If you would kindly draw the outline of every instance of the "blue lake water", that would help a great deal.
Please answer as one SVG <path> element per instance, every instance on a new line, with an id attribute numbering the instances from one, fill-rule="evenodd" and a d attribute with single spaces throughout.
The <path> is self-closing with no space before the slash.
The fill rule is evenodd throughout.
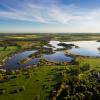
<path id="1" fill-rule="evenodd" d="M 69 50 L 72 54 L 84 56 L 93 56 L 100 57 L 100 51 L 97 49 L 100 48 L 100 42 L 92 41 L 74 41 L 70 42 L 62 42 L 68 44 L 73 44 L 79 46 L 79 48 L 71 47 L 73 48 Z M 56 45 L 60 42 L 58 41 L 50 41 L 50 44 L 55 47 L 54 50 L 56 50 L 57 48 L 61 48 L 63 47 Z"/>
<path id="2" fill-rule="evenodd" d="M 27 51 L 20 53 L 16 54 L 7 60 L 3 66 L 5 69 L 9 70 L 13 69 L 12 70 L 26 67 L 27 66 L 37 63 L 39 60 L 40 59 L 36 58 L 34 60 L 34 58 L 27 62 L 28 63 L 23 64 L 19 64 L 20 61 L 26 58 L 30 55 L 36 52 L 37 51 Z"/>
<path id="3" fill-rule="evenodd" d="M 59 48 L 63 48 L 62 46 L 58 46 L 58 43 L 61 43 L 58 41 L 51 41 L 48 43 L 52 46 L 54 53 L 52 54 L 44 54 L 39 58 L 31 58 L 30 60 L 23 64 L 19 64 L 20 61 L 26 58 L 32 54 L 36 52 L 37 52 L 37 50 L 29 51 L 25 51 L 21 53 L 16 54 L 8 59 L 3 66 L 4 68 L 8 70 L 12 70 L 22 68 L 27 67 L 34 64 L 38 63 L 41 58 L 46 59 L 49 61 L 64 62 L 68 62 L 72 61 L 73 58 L 69 57 L 71 56 L 66 56 L 64 53 L 64 51 L 57 51 L 55 50 Z M 99 57 L 100 57 L 100 52 L 98 48 L 100 48 L 100 42 L 92 41 L 74 41 L 70 42 L 62 42 L 68 44 L 73 44 L 78 46 L 79 48 L 72 47 L 72 48 L 67 51 L 71 51 L 69 52 L 76 55 L 86 56 Z"/>
<path id="4" fill-rule="evenodd" d="M 56 62 L 54 61 L 59 62 L 69 62 L 73 59 L 71 57 L 65 56 L 63 51 L 57 51 L 56 53 L 48 55 L 43 55 L 43 59 L 44 58 L 48 60 L 54 62 L 52 61 Z"/>

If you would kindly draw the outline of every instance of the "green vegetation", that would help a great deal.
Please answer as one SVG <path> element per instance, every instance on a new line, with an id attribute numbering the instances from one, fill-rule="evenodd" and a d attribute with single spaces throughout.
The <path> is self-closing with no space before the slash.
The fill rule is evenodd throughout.
<path id="1" fill-rule="evenodd" d="M 27 99 L 31 100 L 35 100 L 37 98 L 41 99 L 39 100 L 44 100 L 48 97 L 50 93 L 53 89 L 53 88 L 59 81 L 58 75 L 59 75 L 61 69 L 63 69 L 63 65 L 62 67 L 60 66 L 42 66 L 44 67 L 40 67 L 28 69 L 24 69 L 20 71 L 16 71 L 15 73 L 9 73 L 6 77 L 7 79 L 6 80 L 2 80 L 0 83 L 0 89 L 5 91 L 6 92 L 1 94 L 3 95 L 0 95 L 0 100 L 13 100 L 11 99 L 18 100 L 27 100 Z"/>
<path id="2" fill-rule="evenodd" d="M 61 80 L 62 80 L 60 84 L 55 88 L 56 92 L 53 92 L 51 97 L 52 97 L 53 100 L 99 100 L 100 98 L 100 67 L 98 66 L 95 67 L 94 65 L 98 64 L 96 63 L 100 64 L 99 59 L 89 58 L 91 59 L 87 58 L 82 58 L 82 56 L 80 61 L 79 57 L 77 61 L 80 62 L 79 65 L 71 67 L 73 66 L 69 65 L 71 66 L 65 66 L 64 70 L 62 72 L 61 77 L 62 75 Z M 81 60 L 84 60 L 84 64 L 82 63 L 83 61 Z M 89 62 L 92 61 L 94 62 Z"/>
<path id="3" fill-rule="evenodd" d="M 52 98 L 53 100 L 61 98 L 60 100 L 64 100 L 62 99 L 65 98 L 69 100 L 72 98 L 85 98 L 88 100 L 92 100 L 92 99 L 88 99 L 93 97 L 97 99 L 93 99 L 94 100 L 100 100 L 96 98 L 99 97 L 100 92 L 99 87 L 100 89 L 100 84 L 98 83 L 93 75 L 94 72 L 100 72 L 100 66 L 99 68 L 100 63 L 100 59 L 98 58 L 87 58 L 79 57 L 76 59 L 79 63 L 79 65 L 62 65 L 64 66 L 58 65 L 54 65 L 44 66 L 40 64 L 38 67 L 32 67 L 27 69 L 23 69 L 9 72 L 9 73 L 1 71 L 2 72 L 2 76 L 0 76 L 1 81 L 0 82 L 0 89 L 1 93 L 0 98 L 2 100 L 13 100 L 11 99 L 18 100 L 28 100 L 26 99 L 34 100 L 37 98 L 41 100 L 45 100 L 48 98 Z M 72 99 L 75 100 L 81 100 L 79 99 Z M 40 63 L 44 64 L 43 61 Z M 83 62 L 84 59 L 84 64 Z M 56 89 L 56 94 L 55 92 Z M 81 99 L 84 100 L 86 99 Z M 75 89 L 76 87 L 76 91 Z M 81 90 L 78 90 L 79 89 Z M 77 96 L 78 94 L 78 97 Z"/>
<path id="4" fill-rule="evenodd" d="M 15 46 L 7 46 L 6 48 L 4 47 L 0 47 L 0 65 L 2 65 L 6 59 L 18 50 L 19 49 Z"/>
<path id="5" fill-rule="evenodd" d="M 84 34 L 79 33 L 77 34 L 55 34 L 54 36 L 52 35 L 54 38 L 54 40 L 65 41 L 76 41 L 89 40 L 100 40 L 100 34 L 95 34 L 97 33 L 91 34 L 86 34 L 82 33 Z"/>
<path id="6" fill-rule="evenodd" d="M 4 64 L 5 60 L 12 56 L 15 53 L 27 50 L 32 50 L 36 49 L 39 50 L 39 53 L 34 55 L 35 54 L 30 55 L 29 57 L 30 59 L 36 57 L 40 56 L 43 53 L 52 53 L 52 51 L 50 48 L 46 49 L 42 46 L 48 45 L 49 47 L 48 42 L 50 39 L 53 40 L 67 41 L 78 40 L 98 40 L 100 39 L 100 35 L 96 34 L 88 34 L 84 35 L 78 34 L 71 35 L 73 34 L 41 34 L 23 34 L 19 36 L 20 35 L 14 34 L 16 35 L 1 35 L 0 38 L 0 63 L 1 67 L 0 72 L 0 100 L 49 100 L 47 99 L 54 100 L 100 100 L 100 58 L 93 57 L 89 57 L 75 56 L 73 62 L 69 63 L 63 62 L 50 62 L 44 59 L 41 59 L 39 63 L 37 65 L 33 65 L 28 68 L 24 68 L 17 70 L 5 71 L 7 70 L 2 69 L 2 65 Z M 22 62 L 23 63 L 27 61 L 27 59 L 23 59 Z"/>

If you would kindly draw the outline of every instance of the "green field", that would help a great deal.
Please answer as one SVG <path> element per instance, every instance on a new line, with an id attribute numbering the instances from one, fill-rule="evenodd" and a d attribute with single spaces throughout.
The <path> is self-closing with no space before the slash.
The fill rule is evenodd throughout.
<path id="1" fill-rule="evenodd" d="M 73 65 L 69 65 L 65 66 L 42 66 L 37 68 L 33 68 L 25 70 L 20 71 L 19 74 L 16 75 L 15 73 L 6 76 L 9 77 L 9 81 L 1 83 L 0 84 L 0 89 L 5 89 L 5 93 L 0 95 L 0 100 L 28 100 L 26 99 L 33 100 L 37 99 L 40 100 L 46 100 L 46 99 L 50 94 L 52 90 L 53 92 L 53 90 L 57 83 L 61 82 L 61 76 L 59 76 L 59 74 L 66 70 L 66 69 L 70 67 L 75 68 L 76 66 L 76 68 L 79 66 Z M 83 65 L 86 63 L 90 64 L 91 67 L 89 68 L 91 69 L 84 73 L 80 73 L 86 75 L 87 75 L 87 73 L 91 70 L 96 70 L 100 69 L 99 64 L 100 66 L 100 58 L 95 58 L 97 59 L 91 58 L 79 58 L 77 59 L 80 63 L 79 67 Z M 23 87 L 26 89 L 24 91 L 20 91 L 20 88 Z M 15 78 L 11 78 L 14 76 L 16 76 Z M 13 91 L 16 90 L 16 91 L 14 94 Z M 83 62 L 84 60 L 84 64 Z"/>
<path id="2" fill-rule="evenodd" d="M 60 80 L 58 78 L 59 72 L 60 74 L 60 69 L 62 69 L 65 67 L 63 66 L 43 66 L 39 68 L 33 68 L 25 71 L 24 69 L 19 75 L 18 73 L 17 78 L 13 79 L 11 77 L 15 75 L 8 75 L 9 78 L 10 76 L 10 80 L 8 82 L 0 83 L 0 89 L 2 88 L 6 90 L 4 94 L 2 95 L 0 95 L 0 100 L 28 100 L 26 99 L 32 100 L 36 100 L 34 99 L 39 98 L 41 100 L 46 100 L 46 99 L 49 95 L 52 90 L 53 90 L 53 86 L 55 86 Z M 23 85 L 25 88 L 25 90 L 21 92 L 19 90 Z M 15 90 L 16 90 L 17 90 L 17 93 L 10 93 Z M 29 77 L 27 77 L 27 74 L 31 76 Z"/>

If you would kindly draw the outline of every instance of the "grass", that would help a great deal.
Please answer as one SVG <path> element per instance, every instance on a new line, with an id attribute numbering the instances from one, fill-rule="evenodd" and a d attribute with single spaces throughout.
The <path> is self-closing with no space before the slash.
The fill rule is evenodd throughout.
<path id="1" fill-rule="evenodd" d="M 11 77 L 15 75 L 7 75 L 7 77 L 9 77 L 9 80 L 6 82 L 0 83 L 0 89 L 5 89 L 5 93 L 0 95 L 0 100 L 46 100 L 47 98 L 50 94 L 53 89 L 54 89 L 55 85 L 61 81 L 60 79 L 59 73 L 60 73 L 64 72 L 61 70 L 65 70 L 68 67 L 78 67 L 78 65 L 74 65 L 60 66 L 47 66 L 43 65 L 45 66 L 29 69 L 31 70 L 21 71 L 20 75 L 19 73 L 17 77 L 18 78 L 10 78 Z M 85 40 L 100 39 L 100 34 L 99 36 L 91 35 L 68 35 L 64 34 L 56 35 L 55 36 L 52 33 L 52 37 L 54 36 L 54 38 L 53 39 L 61 40 L 65 41 L 74 40 Z M 90 65 L 90 70 L 88 72 L 92 70 L 99 70 L 100 72 L 100 58 L 81 57 L 76 57 L 78 58 L 76 59 L 79 63 L 79 66 L 82 66 L 87 63 L 88 64 Z M 9 46 L 5 49 L 2 47 L 0 47 L 0 64 L 2 64 L 4 60 L 10 56 L 15 52 L 18 50 L 17 46 Z M 6 37 L 5 35 L 4 39 L 7 38 L 11 39 L 11 38 L 15 39 L 19 39 L 19 40 L 24 38 L 25 39 L 31 39 L 39 37 L 41 37 L 41 35 L 25 35 L 27 36 L 22 35 L 20 36 L 10 36 Z M 23 87 L 24 85 L 25 90 L 23 91 L 19 91 L 21 87 Z M 85 74 L 86 76 L 86 73 L 81 73 L 80 76 L 81 79 L 82 77 L 82 75 Z M 17 93 L 10 93 L 15 90 L 16 90 Z M 23 43 L 23 44 L 20 43 L 21 46 L 26 43 Z M 29 47 L 29 44 L 25 46 L 28 47 Z M 36 44 L 34 45 L 38 45 L 40 44 Z"/>
<path id="2" fill-rule="evenodd" d="M 34 35 L 29 35 L 25 34 L 27 35 L 12 35 L 4 36 L 0 36 L 1 39 L 10 39 L 8 40 L 13 39 L 21 40 L 24 39 L 22 40 L 33 39 L 41 37 L 38 35 L 32 34 Z"/>
<path id="3" fill-rule="evenodd" d="M 4 47 L 0 47 L 0 65 L 2 65 L 4 59 L 5 60 L 7 58 L 16 51 L 19 49 L 15 46 L 8 46 L 5 50 Z"/>
<path id="4" fill-rule="evenodd" d="M 0 89 L 2 88 L 6 89 L 6 92 L 4 94 L 0 95 L 0 100 L 29 100 L 27 99 L 32 100 L 38 99 L 41 100 L 46 100 L 46 99 L 50 94 L 56 84 L 61 81 L 59 76 L 59 73 L 62 73 L 62 70 L 64 70 L 68 67 L 77 67 L 77 65 L 58 66 L 47 66 L 43 65 L 45 66 L 30 69 L 25 71 L 21 71 L 21 73 L 18 77 L 14 79 L 10 79 L 8 82 L 0 83 Z M 79 61 L 79 65 L 81 66 L 85 64 L 86 63 L 90 64 L 90 70 L 95 69 L 97 69 L 97 66 L 100 71 L 100 66 L 99 68 L 100 62 L 100 58 L 93 58 L 81 57 L 77 57 L 77 61 Z M 25 90 L 21 92 L 19 92 L 19 88 L 21 87 L 24 86 L 25 88 Z M 14 89 L 18 91 L 18 93 L 16 93 L 10 94 L 10 91 L 14 90 Z M 27 76 L 27 71 L 30 76 L 29 78 L 25 77 Z"/>
<path id="5" fill-rule="evenodd" d="M 100 58 L 95 58 L 89 57 L 91 58 L 87 57 L 77 57 L 77 60 L 79 63 L 81 67 L 82 65 L 87 63 L 88 64 L 91 66 L 91 70 L 97 70 L 95 69 L 100 70 Z"/>
<path id="6" fill-rule="evenodd" d="M 6 89 L 6 93 L 1 95 L 0 96 L 0 100 L 36 100 L 34 99 L 39 98 L 41 100 L 46 100 L 46 99 L 50 94 L 50 93 L 53 89 L 54 85 L 56 85 L 59 81 L 59 79 L 57 79 L 57 75 L 58 75 L 60 71 L 59 69 L 63 69 L 65 67 L 61 66 L 43 66 L 45 67 L 35 68 L 31 68 L 33 69 L 29 70 L 29 74 L 32 76 L 30 78 L 26 78 L 25 71 L 22 72 L 20 76 L 14 79 L 10 79 L 8 82 L 0 83 L 0 89 L 2 88 Z M 25 90 L 21 92 L 10 94 L 10 90 L 11 91 L 15 89 L 18 91 L 21 86 L 24 86 L 25 88 Z"/>
<path id="7" fill-rule="evenodd" d="M 65 41 L 77 41 L 90 40 L 100 40 L 100 34 L 55 34 L 54 36 L 54 40 Z"/>
<path id="8" fill-rule="evenodd" d="M 46 33 L 42 34 L 44 33 L 41 34 L 37 33 L 39 34 L 34 34 L 36 33 L 32 34 L 26 33 L 28 34 L 19 34 L 21 35 L 17 34 L 1 34 L 0 36 L 0 40 L 4 40 L 5 39 L 9 40 L 13 39 L 18 40 L 30 40 L 28 41 L 35 39 L 39 39 L 43 37 L 46 38 L 44 37 L 48 38 L 47 37 L 54 39 L 53 40 L 68 41 L 74 41 L 81 40 L 79 41 L 84 40 L 100 40 L 100 34 L 80 34 L 82 33 L 78 34 L 80 33 L 76 34 L 75 33 L 73 34 L 62 34 L 64 33 L 60 34 L 48 34 Z"/>

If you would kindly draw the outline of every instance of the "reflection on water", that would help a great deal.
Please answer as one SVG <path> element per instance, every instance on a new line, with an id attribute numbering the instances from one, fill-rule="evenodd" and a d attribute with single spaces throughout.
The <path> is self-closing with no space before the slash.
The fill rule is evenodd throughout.
<path id="1" fill-rule="evenodd" d="M 60 41 L 50 41 L 49 43 L 53 48 L 53 50 L 55 50 L 59 48 L 64 48 L 61 46 L 56 45 L 60 43 Z"/>
<path id="2" fill-rule="evenodd" d="M 62 51 L 56 51 L 56 49 L 60 49 L 64 47 L 56 45 L 60 43 L 59 41 L 50 41 L 50 43 L 48 43 L 52 46 L 54 53 L 52 54 L 41 54 L 43 55 L 39 58 L 33 58 L 29 59 L 26 63 L 22 64 L 19 64 L 20 61 L 26 58 L 32 54 L 39 51 L 36 50 L 32 51 L 27 51 L 20 53 L 17 54 L 12 57 L 6 61 L 3 67 L 8 70 L 11 69 L 17 69 L 25 67 L 38 63 L 41 58 L 46 59 L 50 61 L 64 62 L 68 62 L 72 61 L 72 58 L 68 56 L 66 56 L 64 55 L 64 51 L 60 50 Z M 76 48 L 73 46 L 70 50 L 71 53 L 76 55 L 89 56 L 95 56 L 100 57 L 100 50 L 97 49 L 100 48 L 100 42 L 92 41 L 75 41 L 73 42 L 62 42 L 68 44 L 73 44 L 79 47 L 80 48 Z M 45 48 L 47 48 L 46 46 Z"/>
<path id="3" fill-rule="evenodd" d="M 37 51 L 25 51 L 25 52 L 17 54 L 9 59 L 9 60 L 6 61 L 3 67 L 8 70 L 12 70 L 22 68 L 35 64 L 37 64 L 41 58 L 46 59 L 49 61 L 65 62 L 69 62 L 73 59 L 70 57 L 65 56 L 63 51 L 56 52 L 52 54 L 43 54 L 42 57 L 38 58 L 35 58 L 31 59 L 25 63 L 23 64 L 19 64 L 19 63 L 21 60 L 26 58 L 32 54 L 36 52 Z"/>
<path id="4" fill-rule="evenodd" d="M 85 56 L 95 56 L 100 57 L 100 51 L 98 49 L 100 46 L 100 42 L 92 41 L 76 41 L 72 42 L 62 42 L 68 44 L 73 44 L 79 46 L 79 48 L 72 47 L 74 48 L 70 49 L 70 52 L 73 54 Z M 51 45 L 56 47 L 56 49 L 59 48 L 59 46 L 57 44 L 60 42 L 58 41 L 59 42 L 55 41 L 50 41 L 50 43 Z M 60 48 L 61 48 L 62 47 L 60 47 Z"/>
<path id="5" fill-rule="evenodd" d="M 77 55 L 88 56 L 98 56 L 99 58 L 100 54 L 100 51 L 98 49 L 100 46 L 100 42 L 92 41 L 83 41 L 79 42 L 75 42 L 73 43 L 77 45 L 81 48 L 72 48 L 70 51 L 75 54 Z"/>
<path id="6" fill-rule="evenodd" d="M 73 59 L 70 57 L 65 56 L 63 51 L 58 51 L 60 52 L 57 52 L 53 54 L 47 55 L 43 55 L 43 59 L 44 58 L 48 60 L 51 61 L 64 62 L 69 62 Z"/>
<path id="7" fill-rule="evenodd" d="M 30 55 L 38 51 L 35 50 L 33 51 L 27 51 L 20 53 L 17 54 L 7 60 L 3 66 L 4 68 L 8 70 L 11 69 L 17 69 L 31 65 L 38 62 L 39 59 L 35 58 L 36 59 L 31 59 L 31 60 L 24 64 L 19 64 L 19 63 L 21 60 L 26 58 Z"/>

